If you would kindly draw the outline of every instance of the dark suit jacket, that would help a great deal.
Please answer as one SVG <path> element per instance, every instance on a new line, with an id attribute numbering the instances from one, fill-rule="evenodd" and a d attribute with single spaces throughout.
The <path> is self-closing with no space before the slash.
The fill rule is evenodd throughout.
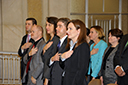
<path id="1" fill-rule="evenodd" d="M 19 48 L 18 53 L 21 58 L 21 79 L 23 76 L 25 68 L 25 63 L 24 65 L 23 58 L 25 54 L 26 54 L 28 49 L 26 51 L 25 49 L 23 53 L 21 52 L 21 48 L 26 42 L 27 37 L 28 35 L 27 34 L 23 36 L 20 47 Z"/>
<path id="2" fill-rule="evenodd" d="M 122 67 L 124 70 L 126 74 L 125 76 L 121 77 L 118 76 L 118 77 L 117 81 L 118 85 L 128 85 L 128 45 L 125 49 L 125 45 L 128 40 L 128 34 L 126 35 L 124 35 L 119 44 L 119 47 L 114 58 L 114 67 L 118 66 L 116 65 L 122 66 Z"/>
<path id="3" fill-rule="evenodd" d="M 50 69 L 49 64 L 50 58 L 56 54 L 57 46 L 57 45 L 59 41 L 59 37 L 55 35 L 52 40 L 50 40 L 46 43 L 50 43 L 48 42 L 53 41 L 53 44 L 48 48 L 44 54 L 45 55 L 41 55 L 43 56 L 42 59 L 43 57 L 43 62 L 45 62 L 44 65 L 44 73 L 43 78 L 45 78 L 50 79 L 50 75 L 51 67 Z"/>
<path id="4" fill-rule="evenodd" d="M 21 48 L 26 42 L 26 41 L 28 34 L 24 35 L 22 39 L 21 44 L 18 51 L 19 56 L 22 56 L 20 57 L 24 56 L 25 52 L 23 53 L 21 52 Z"/>
<path id="5" fill-rule="evenodd" d="M 61 85 L 62 76 L 63 70 L 60 66 L 59 63 L 59 61 L 56 61 L 52 64 L 51 69 L 51 74 L 50 81 L 50 85 Z M 67 39 L 68 38 L 66 38 L 60 48 L 58 52 L 60 53 L 64 53 L 66 51 Z M 57 48 L 56 47 L 56 49 L 57 49 Z M 57 52 L 56 51 L 56 53 L 57 53 Z"/>
<path id="6" fill-rule="evenodd" d="M 72 57 L 70 57 L 64 61 L 64 63 L 61 62 L 63 61 L 60 61 L 60 65 L 64 66 L 64 69 L 65 73 L 63 81 L 63 85 L 88 85 L 84 82 L 86 81 L 85 76 L 87 72 L 89 63 L 90 53 L 90 49 L 88 44 L 87 43 L 83 43 L 81 44 L 76 48 L 71 56 Z M 63 65 L 61 64 L 65 64 Z"/>

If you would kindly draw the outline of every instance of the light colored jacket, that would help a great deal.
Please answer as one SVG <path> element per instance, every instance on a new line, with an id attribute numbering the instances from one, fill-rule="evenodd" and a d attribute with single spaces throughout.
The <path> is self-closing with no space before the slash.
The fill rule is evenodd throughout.
<path id="1" fill-rule="evenodd" d="M 92 54 L 90 60 L 89 65 L 88 74 L 89 76 L 92 69 L 91 77 L 92 76 L 93 77 L 97 77 L 99 72 L 101 68 L 102 63 L 102 59 L 104 52 L 107 47 L 107 43 L 105 41 L 101 40 L 94 46 L 94 42 L 90 47 L 90 52 L 94 47 L 95 49 L 98 48 L 98 53 L 97 53 L 93 55 Z"/>
<path id="2" fill-rule="evenodd" d="M 37 44 L 36 46 L 38 50 L 36 53 L 36 54 L 33 55 L 29 66 L 30 66 L 30 69 L 28 73 L 29 73 L 28 76 L 28 80 L 27 85 L 34 85 L 31 80 L 32 75 L 36 80 L 36 85 L 42 85 L 43 83 L 42 76 L 43 76 L 44 62 L 42 62 L 41 54 L 45 45 L 45 42 L 42 38 Z M 27 54 L 25 55 L 23 60 L 26 65 L 28 61 L 28 54 L 32 48 L 33 45 L 31 45 L 29 49 Z M 25 70 L 22 81 L 24 84 L 25 80 L 25 76 L 27 75 L 26 70 L 25 68 Z"/>

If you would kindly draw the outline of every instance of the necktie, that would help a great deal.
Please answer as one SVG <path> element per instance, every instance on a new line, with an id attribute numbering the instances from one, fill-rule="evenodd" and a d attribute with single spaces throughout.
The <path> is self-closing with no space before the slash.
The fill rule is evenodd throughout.
<path id="1" fill-rule="evenodd" d="M 60 42 L 61 44 L 60 40 L 57 46 L 57 50 L 59 50 L 60 46 Z"/>
<path id="2" fill-rule="evenodd" d="M 27 63 L 26 69 L 26 73 L 28 73 L 30 62 L 32 58 L 32 55 Z M 36 47 L 35 46 L 34 44 L 32 48 Z"/>

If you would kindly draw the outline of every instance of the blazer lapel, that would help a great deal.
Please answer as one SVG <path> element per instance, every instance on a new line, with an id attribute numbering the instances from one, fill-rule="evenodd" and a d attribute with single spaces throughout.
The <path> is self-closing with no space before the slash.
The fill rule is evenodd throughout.
<path id="1" fill-rule="evenodd" d="M 117 45 L 112 51 L 109 55 L 108 57 L 109 57 L 114 54 L 112 53 L 116 53 L 117 50 L 119 45 Z"/>

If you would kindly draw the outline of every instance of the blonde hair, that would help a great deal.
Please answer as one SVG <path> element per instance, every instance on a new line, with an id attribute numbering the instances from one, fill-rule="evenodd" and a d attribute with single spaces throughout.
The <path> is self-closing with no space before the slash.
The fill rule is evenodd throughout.
<path id="1" fill-rule="evenodd" d="M 103 29 L 99 26 L 93 26 L 90 28 L 94 28 L 98 34 L 98 38 L 101 39 L 103 39 L 105 36 Z"/>

